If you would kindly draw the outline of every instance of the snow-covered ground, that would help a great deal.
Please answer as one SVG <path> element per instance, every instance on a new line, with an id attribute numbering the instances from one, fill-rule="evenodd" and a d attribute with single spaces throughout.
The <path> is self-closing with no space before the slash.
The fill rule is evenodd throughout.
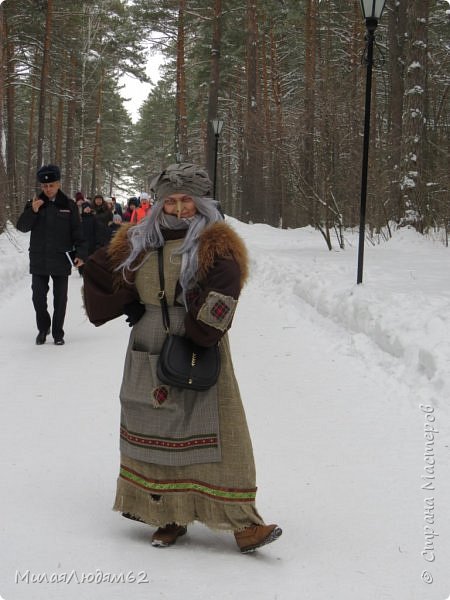
<path id="1" fill-rule="evenodd" d="M 198 523 L 170 550 L 150 547 L 150 528 L 125 520 L 111 510 L 118 468 L 119 386 L 129 329 L 122 318 L 95 329 L 83 314 L 78 273 L 71 275 L 65 347 L 36 346 L 27 252 L 27 236 L 12 230 L 0 237 L 0 339 L 1 391 L 0 460 L 3 484 L 0 494 L 0 595 L 7 600 L 171 599 L 346 600 L 444 600 L 450 593 L 450 429 L 450 305 L 449 248 L 406 229 L 396 232 L 393 239 L 365 249 L 364 285 L 356 286 L 356 236 L 348 234 L 347 249 L 328 252 L 320 235 L 309 228 L 283 231 L 260 225 L 248 225 L 229 219 L 250 247 L 252 278 L 243 293 L 230 335 L 235 364 L 253 440 L 258 474 L 258 508 L 267 521 L 280 523 L 284 531 L 280 540 L 250 556 L 238 554 L 232 535 L 210 531 Z"/>

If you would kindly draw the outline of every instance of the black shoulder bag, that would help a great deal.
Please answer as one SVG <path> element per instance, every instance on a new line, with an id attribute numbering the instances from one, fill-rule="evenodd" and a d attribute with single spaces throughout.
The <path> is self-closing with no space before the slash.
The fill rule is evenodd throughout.
<path id="1" fill-rule="evenodd" d="M 170 321 L 165 289 L 163 254 L 163 249 L 161 246 L 158 250 L 158 262 L 160 285 L 159 299 L 161 306 L 163 324 L 167 335 L 160 353 L 157 365 L 157 376 L 161 382 L 172 386 L 200 391 L 206 390 L 216 384 L 220 371 L 220 356 L 218 343 L 211 347 L 205 347 L 199 346 L 187 338 L 182 336 L 170 334 Z"/>

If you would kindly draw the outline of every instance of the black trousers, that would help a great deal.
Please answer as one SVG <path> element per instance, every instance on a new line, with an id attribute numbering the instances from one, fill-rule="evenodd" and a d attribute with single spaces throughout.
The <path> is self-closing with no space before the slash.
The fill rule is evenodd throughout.
<path id="1" fill-rule="evenodd" d="M 68 283 L 68 276 L 58 276 L 52 275 L 53 285 L 53 318 L 51 319 L 48 309 L 47 302 L 47 296 L 49 289 L 49 275 L 40 275 L 32 274 L 32 299 L 36 315 L 36 320 L 38 331 L 42 331 L 46 333 L 51 329 L 52 334 L 55 339 L 59 339 L 64 337 L 64 332 L 63 328 L 65 317 L 67 301 Z"/>

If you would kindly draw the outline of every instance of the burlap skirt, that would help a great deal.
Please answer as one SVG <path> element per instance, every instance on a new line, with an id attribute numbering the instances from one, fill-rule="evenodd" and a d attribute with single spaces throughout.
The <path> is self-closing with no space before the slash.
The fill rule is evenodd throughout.
<path id="1" fill-rule="evenodd" d="M 114 510 L 130 514 L 144 522 L 156 526 L 162 526 L 173 522 L 186 525 L 197 520 L 214 529 L 235 531 L 263 521 L 255 507 L 256 485 L 253 452 L 245 415 L 231 359 L 228 338 L 225 334 L 220 343 L 221 371 L 217 385 L 207 392 L 200 392 L 198 397 L 175 399 L 174 390 L 169 390 L 169 405 L 157 408 L 158 393 L 155 398 L 153 378 L 147 383 L 153 407 L 139 423 L 137 419 L 141 409 L 127 396 L 123 383 L 121 393 L 122 412 L 121 461 Z M 124 383 L 128 377 L 132 352 L 147 352 L 153 356 L 165 337 L 158 318 L 159 307 L 147 307 L 146 314 L 132 330 L 124 370 Z M 180 309 L 171 307 L 171 321 L 177 333 L 181 333 Z M 211 447 L 216 433 L 217 448 L 195 447 L 195 442 L 210 434 Z M 189 406 L 189 401 L 201 401 L 204 394 L 203 408 L 198 407 L 198 414 L 182 407 Z M 195 433 L 191 428 L 202 422 L 207 422 L 206 430 Z M 171 451 L 170 444 L 177 444 L 180 439 L 189 446 L 184 449 L 179 447 Z M 154 444 L 168 444 L 170 449 L 155 450 Z M 130 431 L 130 419 L 134 420 L 134 429 L 139 426 L 140 432 Z M 151 414 L 157 415 L 159 424 L 155 430 Z M 189 454 L 195 458 L 187 459 L 182 457 Z M 174 408 L 170 410 L 171 395 Z M 216 420 L 217 432 L 213 431 Z M 164 425 L 164 414 L 168 416 Z M 150 368 L 150 378 L 154 370 Z M 177 409 L 179 414 L 173 417 Z"/>

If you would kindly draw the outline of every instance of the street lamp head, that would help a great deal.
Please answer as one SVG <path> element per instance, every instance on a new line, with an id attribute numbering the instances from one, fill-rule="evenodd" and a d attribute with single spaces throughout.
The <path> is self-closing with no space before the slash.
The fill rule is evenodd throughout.
<path id="1" fill-rule="evenodd" d="M 383 12 L 386 0 L 360 0 L 361 4 L 361 8 L 364 19 L 369 19 L 378 21 L 380 19 Z"/>
<path id="2" fill-rule="evenodd" d="M 224 121 L 216 117 L 211 121 L 214 133 L 216 136 L 220 136 L 221 132 L 223 127 Z"/>

